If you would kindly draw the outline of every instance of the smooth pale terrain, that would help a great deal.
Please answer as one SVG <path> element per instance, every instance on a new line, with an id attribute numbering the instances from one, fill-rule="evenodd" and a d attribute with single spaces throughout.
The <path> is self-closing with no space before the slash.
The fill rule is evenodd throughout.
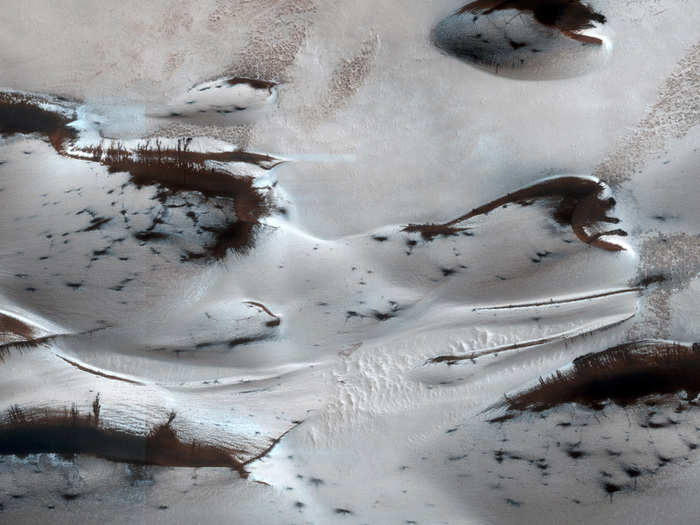
<path id="1" fill-rule="evenodd" d="M 457 2 L 201 1 L 100 2 L 36 0 L 0 6 L 0 87 L 75 98 L 85 141 L 104 135 L 134 145 L 148 137 L 199 137 L 192 148 L 204 151 L 235 145 L 287 161 L 267 171 L 251 165 L 231 167 L 254 176 L 288 212 L 267 216 L 253 248 L 207 264 L 180 262 L 180 245 L 145 245 L 126 235 L 116 219 L 100 230 L 71 235 L 66 245 L 60 235 L 86 229 L 91 214 L 118 217 L 121 209 L 142 229 L 153 215 L 153 188 L 137 188 L 99 164 L 61 157 L 39 137 L 13 136 L 0 140 L 0 312 L 23 319 L 43 334 L 63 334 L 47 348 L 10 353 L 0 365 L 0 406 L 88 406 L 99 391 L 106 422 L 123 429 L 148 429 L 176 410 L 175 428 L 185 437 L 239 448 L 251 459 L 289 430 L 269 454 L 250 464 L 248 480 L 227 469 L 136 467 L 80 456 L 70 462 L 51 455 L 0 458 L 0 518 L 10 523 L 359 523 L 695 523 L 699 514 L 700 455 L 685 445 L 697 438 L 697 416 L 655 432 L 630 427 L 647 413 L 641 408 L 607 407 L 603 414 L 570 405 L 500 424 L 489 423 L 489 407 L 583 355 L 632 339 L 653 337 L 691 342 L 700 340 L 698 325 L 700 109 L 700 11 L 692 0 L 591 1 L 607 18 L 612 50 L 606 64 L 574 78 L 525 82 L 490 74 L 444 54 L 431 43 L 432 27 L 463 5 Z M 545 176 L 593 174 L 609 184 L 626 238 L 609 237 L 627 248 L 615 253 L 585 245 L 553 220 L 547 206 L 510 206 L 469 221 L 470 234 L 427 241 L 401 230 L 408 223 L 444 222 Z M 221 104 L 251 103 L 255 108 L 203 118 L 194 115 L 162 116 L 164 107 L 181 106 L 191 88 L 228 75 L 278 82 L 272 97 L 236 90 Z M 270 316 L 247 301 L 263 304 L 283 321 L 268 339 L 231 347 L 198 344 L 257 334 Z M 449 366 L 430 359 L 538 342 Z M 136 385 L 82 372 L 59 355 L 96 370 L 143 383 Z M 667 273 L 667 282 L 631 292 L 639 277 Z M 645 474 L 631 482 L 624 466 L 634 464 Z M 613 495 L 603 490 L 607 479 L 626 487 Z M 93 252 L 108 245 L 112 252 L 93 262 Z M 172 225 L 185 224 L 173 211 Z M 657 457 L 671 458 L 657 469 Z"/>

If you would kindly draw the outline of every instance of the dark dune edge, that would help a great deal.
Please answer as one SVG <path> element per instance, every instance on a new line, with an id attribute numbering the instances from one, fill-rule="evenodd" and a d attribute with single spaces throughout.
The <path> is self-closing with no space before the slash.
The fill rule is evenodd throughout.
<path id="1" fill-rule="evenodd" d="M 269 454 L 283 437 L 303 421 L 294 421 L 288 430 L 270 441 L 269 445 L 258 454 L 244 461 L 237 460 L 236 455 L 243 455 L 245 451 L 193 441 L 183 442 L 171 426 L 176 416 L 175 412 L 170 413 L 167 422 L 156 426 L 144 435 L 105 427 L 100 418 L 101 405 L 99 393 L 92 402 L 92 413 L 80 414 L 76 407 L 60 409 L 36 408 L 25 410 L 16 405 L 9 408 L 0 421 L 0 455 L 14 455 L 21 457 L 31 454 L 52 453 L 67 457 L 82 454 L 97 457 L 114 462 L 171 467 L 220 467 L 234 469 L 244 479 L 250 475 L 245 467 Z"/>
<path id="2" fill-rule="evenodd" d="M 4 314 L 0 314 L 0 363 L 4 362 L 5 359 L 12 349 L 21 351 L 39 346 L 46 339 L 45 337 L 37 338 L 35 329 L 18 319 Z"/>
<path id="3" fill-rule="evenodd" d="M 602 240 L 602 235 L 628 235 L 622 230 L 603 231 L 593 234 L 587 234 L 586 228 L 592 227 L 601 222 L 614 224 L 620 221 L 616 218 L 607 216 L 607 212 L 614 207 L 616 201 L 612 198 L 605 199 L 600 196 L 606 188 L 600 181 L 577 177 L 558 177 L 543 181 L 506 195 L 474 209 L 466 214 L 445 223 L 433 224 L 410 224 L 403 228 L 403 232 L 419 232 L 425 241 L 432 241 L 435 237 L 455 235 L 467 229 L 459 224 L 479 215 L 485 215 L 501 206 L 516 203 L 522 206 L 530 205 L 539 200 L 559 200 L 552 217 L 561 225 L 569 225 L 578 239 L 585 243 L 595 247 L 610 251 L 625 250 L 621 246 Z"/>
<path id="4" fill-rule="evenodd" d="M 133 154 L 119 146 L 106 149 L 94 148 L 90 151 L 95 161 L 107 166 L 110 172 L 125 172 L 130 174 L 132 182 L 138 187 L 154 185 L 158 188 L 156 198 L 165 205 L 170 198 L 189 192 L 196 192 L 206 204 L 225 208 L 232 217 L 218 226 L 201 227 L 213 236 L 215 241 L 203 247 L 203 252 L 185 254 L 183 261 L 202 259 L 223 259 L 229 250 L 242 253 L 251 247 L 260 225 L 260 219 L 269 214 L 271 207 L 270 199 L 255 187 L 253 177 L 232 175 L 225 171 L 206 167 L 206 160 L 217 160 L 227 162 L 238 160 L 264 166 L 275 161 L 272 157 L 244 152 L 200 153 L 187 151 L 187 141 L 179 140 L 177 148 L 162 148 L 157 140 L 153 150 L 147 142 Z M 161 240 L 165 234 L 158 235 L 154 232 L 139 232 L 143 240 Z"/>
<path id="5" fill-rule="evenodd" d="M 70 410 L 38 409 L 24 410 L 16 406 L 11 407 L 0 421 L 0 455 L 22 455 L 42 453 L 54 453 L 66 456 L 81 454 L 91 455 L 112 461 L 138 464 L 181 467 L 225 467 L 237 470 L 242 477 L 248 476 L 243 463 L 234 458 L 239 451 L 196 442 L 186 443 L 180 440 L 171 425 L 176 413 L 171 413 L 167 422 L 155 427 L 143 435 L 103 427 L 100 418 L 100 400 L 98 394 L 93 403 L 92 414 L 80 414 L 74 405 Z"/>
<path id="6" fill-rule="evenodd" d="M 78 363 L 63 356 L 56 355 L 65 362 L 79 370 L 87 373 L 108 379 L 118 381 L 125 382 L 130 384 L 139 385 L 143 385 L 144 383 L 137 381 L 132 380 L 115 375 L 102 372 L 86 366 L 81 365 Z"/>
<path id="7" fill-rule="evenodd" d="M 90 160 L 107 166 L 110 172 L 127 172 L 137 187 L 158 186 L 156 198 L 164 205 L 172 197 L 195 193 L 205 206 L 213 206 L 225 212 L 230 218 L 215 226 L 202 227 L 201 230 L 211 235 L 214 240 L 203 246 L 201 252 L 188 252 L 182 257 L 183 261 L 224 259 L 229 250 L 242 253 L 250 248 L 260 227 L 260 220 L 272 211 L 269 195 L 254 187 L 254 177 L 234 175 L 224 170 L 206 167 L 208 161 L 249 163 L 268 170 L 284 161 L 268 155 L 237 150 L 224 152 L 194 152 L 188 150 L 189 139 L 179 140 L 176 148 L 164 148 L 158 140 L 152 145 L 148 141 L 134 152 L 126 150 L 120 143 L 104 149 L 101 145 L 80 150 L 89 157 L 66 152 L 66 144 L 78 138 L 77 132 L 68 125 L 72 120 L 64 115 L 44 109 L 39 105 L 48 101 L 39 97 L 13 93 L 0 93 L 0 134 L 7 136 L 18 133 L 38 133 L 47 137 L 56 151 L 62 156 L 83 160 Z M 145 242 L 164 241 L 170 236 L 166 233 L 153 231 L 156 222 L 150 230 L 135 233 L 138 240 Z M 105 217 L 102 223 L 91 225 L 86 231 L 98 228 L 111 219 Z M 252 82 L 248 79 L 231 79 L 237 82 Z"/>
<path id="8" fill-rule="evenodd" d="M 50 111 L 41 107 L 40 104 L 50 102 L 39 97 L 16 93 L 0 93 L 0 136 L 8 136 L 20 133 L 24 134 L 37 133 L 47 137 L 56 151 L 62 154 L 66 142 L 77 138 L 77 132 L 67 125 L 75 118 L 70 118 L 57 112 Z"/>
<path id="9" fill-rule="evenodd" d="M 246 84 L 255 89 L 266 89 L 269 91 L 277 85 L 275 82 L 268 81 L 257 79 L 250 78 L 246 77 L 233 77 L 226 80 L 226 83 L 233 86 L 242 84 Z"/>
<path id="10" fill-rule="evenodd" d="M 4 335 L 11 335 L 18 336 L 26 340 L 34 338 L 35 330 L 30 326 L 18 319 L 4 314 L 0 314 L 0 340 L 2 340 Z"/>
<path id="11" fill-rule="evenodd" d="M 272 156 L 263 154 L 237 150 L 218 152 L 198 152 L 189 150 L 189 139 L 180 139 L 176 148 L 165 148 L 160 141 L 155 139 L 151 148 L 151 141 L 147 140 L 134 152 L 127 150 L 120 144 L 105 149 L 100 146 L 85 148 L 80 150 L 91 155 L 91 160 L 101 162 L 110 167 L 120 163 L 129 163 L 129 165 L 157 166 L 163 163 L 172 163 L 177 166 L 204 169 L 206 161 L 231 162 L 238 162 L 252 164 L 267 170 L 283 162 L 283 161 Z M 212 191 L 211 185 L 206 181 L 202 181 L 202 191 Z M 225 185 L 217 185 L 213 189 L 226 190 Z M 74 157 L 85 161 L 82 156 Z M 229 174 L 228 179 L 234 176 Z"/>
<path id="12" fill-rule="evenodd" d="M 271 320 L 266 323 L 266 326 L 271 327 L 279 326 L 281 323 L 281 318 L 278 316 L 272 313 L 270 309 L 262 303 L 255 301 L 246 301 L 246 304 L 260 309 L 272 318 Z"/>
<path id="13" fill-rule="evenodd" d="M 0 345 L 0 363 L 3 363 L 9 354 L 13 351 L 21 353 L 27 350 L 38 348 L 54 340 L 56 336 L 46 336 L 40 338 L 30 339 L 11 342 Z"/>
<path id="14" fill-rule="evenodd" d="M 595 11 L 588 5 L 578 0 L 477 0 L 466 5 L 457 11 L 457 14 L 472 13 L 476 15 L 480 14 L 487 15 L 498 10 L 514 9 L 526 12 L 530 12 L 539 23 L 545 26 L 557 29 L 570 38 L 584 43 L 601 45 L 602 41 L 598 38 L 577 34 L 580 31 L 594 27 L 593 22 L 597 22 L 603 24 L 607 21 L 605 16 Z"/>
<path id="15" fill-rule="evenodd" d="M 469 360 L 471 361 L 484 356 L 497 354 L 508 351 L 544 345 L 546 344 L 564 340 L 570 340 L 574 338 L 560 335 L 554 336 L 502 346 L 460 355 L 450 354 L 438 356 L 429 360 L 426 364 L 435 364 L 446 363 L 449 367 L 463 361 Z M 628 320 L 630 317 L 598 329 L 599 330 L 608 330 L 623 323 Z M 589 334 L 592 332 L 582 332 L 574 337 L 581 337 Z"/>
<path id="16" fill-rule="evenodd" d="M 540 378 L 538 386 L 514 396 L 506 396 L 504 401 L 494 408 L 506 408 L 506 415 L 495 418 L 492 422 L 510 419 L 518 412 L 527 411 L 540 412 L 565 404 L 575 403 L 600 411 L 610 402 L 625 407 L 655 396 L 667 396 L 683 394 L 682 398 L 691 402 L 700 394 L 700 343 L 686 344 L 663 341 L 650 340 L 625 343 L 597 353 L 588 354 L 574 359 L 572 369 L 560 371 L 546 378 Z"/>

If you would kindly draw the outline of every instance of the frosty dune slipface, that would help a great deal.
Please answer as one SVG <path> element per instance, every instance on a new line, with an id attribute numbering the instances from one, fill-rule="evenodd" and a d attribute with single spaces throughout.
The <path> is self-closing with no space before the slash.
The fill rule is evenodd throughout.
<path id="1" fill-rule="evenodd" d="M 306 1 L 202 2 L 195 11 L 186 2 L 108 3 L 109 17 L 77 0 L 58 6 L 37 0 L 26 7 L 2 6 L 0 127 L 0 514 L 14 522 L 74 522 L 75 518 L 176 523 L 565 523 L 659 523 L 672 512 L 681 523 L 694 519 L 697 481 L 697 276 L 700 269 L 696 183 L 697 15 L 680 0 L 628 3 L 549 0 L 426 4 Z M 26 46 L 29 23 L 43 36 Z M 674 26 L 674 38 L 658 38 Z"/>
<path id="2" fill-rule="evenodd" d="M 474 65 L 503 76 L 532 80 L 564 78 L 584 74 L 603 65 L 608 59 L 612 44 L 605 31 L 606 17 L 584 2 L 564 0 L 516 0 L 512 1 L 480 0 L 468 4 L 437 24 L 433 32 L 433 40 L 439 48 Z"/>

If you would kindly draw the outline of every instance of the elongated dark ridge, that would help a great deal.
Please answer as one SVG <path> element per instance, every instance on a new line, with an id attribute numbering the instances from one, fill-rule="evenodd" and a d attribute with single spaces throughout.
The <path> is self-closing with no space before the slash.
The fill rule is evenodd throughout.
<path id="1" fill-rule="evenodd" d="M 78 454 L 85 454 L 113 461 L 149 465 L 184 467 L 224 467 L 236 469 L 243 478 L 248 475 L 243 463 L 234 457 L 241 451 L 195 442 L 186 443 L 180 440 L 171 426 L 176 414 L 171 413 L 169 420 L 143 435 L 104 427 L 99 419 L 100 403 L 99 396 L 93 403 L 93 414 L 80 414 L 74 406 L 69 409 L 37 409 L 25 410 L 15 406 L 11 407 L 0 421 L 0 455 L 22 455 L 42 453 L 54 453 L 68 456 Z"/>
<path id="2" fill-rule="evenodd" d="M 138 381 L 132 380 L 115 375 L 106 373 L 80 364 L 63 356 L 58 355 L 58 357 L 70 365 L 76 368 L 81 371 L 94 375 L 108 379 L 113 380 L 124 382 L 137 385 L 143 385 L 144 383 Z"/>
<path id="3" fill-rule="evenodd" d="M 602 44 L 601 39 L 578 34 L 579 31 L 594 27 L 593 22 L 604 24 L 607 20 L 605 16 L 595 11 L 589 6 L 578 0 L 476 0 L 459 9 L 457 14 L 471 13 L 487 15 L 498 10 L 514 9 L 532 13 L 536 21 L 548 27 L 556 28 L 569 38 L 587 43 Z"/>
<path id="4" fill-rule="evenodd" d="M 575 297 L 571 298 L 546 301 L 542 301 L 527 303 L 518 303 L 507 305 L 480 307 L 474 308 L 473 311 L 479 311 L 500 310 L 524 308 L 536 307 L 571 303 L 622 294 L 637 292 L 641 291 L 644 288 L 638 287 L 630 288 L 616 290 L 583 296 Z"/>
<path id="5" fill-rule="evenodd" d="M 6 357 L 14 350 L 21 352 L 27 350 L 36 348 L 48 342 L 54 338 L 50 335 L 49 337 L 36 339 L 16 341 L 0 345 L 0 363 L 4 362 Z"/>
<path id="6" fill-rule="evenodd" d="M 686 344 L 663 341 L 650 340 L 625 343 L 600 352 L 584 355 L 574 360 L 571 369 L 557 372 L 546 378 L 540 378 L 536 387 L 513 396 L 506 396 L 505 401 L 498 406 L 506 408 L 509 412 L 526 411 L 543 411 L 562 404 L 575 403 L 595 409 L 602 409 L 609 401 L 623 407 L 653 396 L 663 396 L 684 393 L 687 399 L 692 400 L 700 393 L 700 343 Z"/>
<path id="7" fill-rule="evenodd" d="M 579 240 L 592 246 L 610 251 L 621 251 L 623 247 L 600 239 L 604 235 L 614 235 L 627 236 L 626 232 L 620 230 L 602 231 L 592 234 L 586 233 L 586 228 L 596 227 L 598 223 L 619 223 L 617 218 L 607 216 L 607 212 L 616 204 L 614 198 L 601 198 L 605 186 L 598 180 L 581 177 L 564 177 L 547 179 L 484 204 L 457 218 L 442 224 L 409 224 L 402 231 L 421 233 L 424 240 L 430 241 L 439 236 L 455 235 L 467 228 L 458 225 L 474 217 L 486 214 L 502 206 L 515 203 L 525 206 L 530 205 L 539 200 L 553 200 L 558 202 L 552 216 L 560 225 L 569 225 Z"/>
<path id="8" fill-rule="evenodd" d="M 471 360 L 488 355 L 525 348 L 544 345 L 550 343 L 566 340 L 570 340 L 574 337 L 579 337 L 592 333 L 590 332 L 582 332 L 574 336 L 566 335 L 559 335 L 507 345 L 497 347 L 473 352 L 468 354 L 458 355 L 451 354 L 438 356 L 429 360 L 428 363 L 433 364 L 445 363 L 448 365 L 454 365 L 461 361 Z M 621 324 L 634 316 L 632 315 L 626 318 L 601 328 L 598 330 L 608 329 Z"/>
<path id="9" fill-rule="evenodd" d="M 125 172 L 130 174 L 133 183 L 137 186 L 156 186 L 158 190 L 156 196 L 161 203 L 165 204 L 169 198 L 184 192 L 198 192 L 206 201 L 223 199 L 232 203 L 231 218 L 216 226 L 202 227 L 201 229 L 213 235 L 215 241 L 202 247 L 205 251 L 184 256 L 182 260 L 211 259 L 223 259 L 229 250 L 243 252 L 251 246 L 260 225 L 260 219 L 268 214 L 271 208 L 268 197 L 255 187 L 253 177 L 233 175 L 225 171 L 207 167 L 204 162 L 211 160 L 226 162 L 240 161 L 257 164 L 268 169 L 280 161 L 270 156 L 245 152 L 198 153 L 187 150 L 187 141 L 179 140 L 176 148 L 162 148 L 158 141 L 152 150 L 148 142 L 139 147 L 136 152 L 130 152 L 118 145 L 104 150 L 97 148 L 90 150 L 94 160 L 108 166 L 109 172 Z"/>
<path id="10" fill-rule="evenodd" d="M 269 155 L 236 149 L 231 151 L 209 152 L 189 151 L 189 141 L 185 139 L 179 139 L 176 147 L 164 147 L 159 139 L 152 142 L 148 139 L 139 145 L 135 151 L 128 150 L 118 143 L 105 147 L 101 145 L 81 148 L 82 152 L 90 154 L 92 160 L 109 166 L 122 163 L 142 164 L 147 166 L 168 163 L 182 167 L 197 168 L 204 168 L 206 161 L 214 161 L 226 163 L 237 162 L 252 164 L 267 170 L 283 162 L 282 160 Z M 82 156 L 74 157 L 85 160 Z"/>

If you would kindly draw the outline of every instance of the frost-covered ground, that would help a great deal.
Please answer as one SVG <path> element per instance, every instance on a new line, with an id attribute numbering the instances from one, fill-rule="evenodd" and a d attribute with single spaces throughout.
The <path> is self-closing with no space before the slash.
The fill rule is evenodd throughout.
<path id="1" fill-rule="evenodd" d="M 453 523 L 697 523 L 700 437 L 696 386 L 700 256 L 700 11 L 692 0 L 590 0 L 590 7 L 607 20 L 577 33 L 599 41 L 579 41 L 517 9 L 458 13 L 462 2 L 279 0 L 130 1 L 107 2 L 29 0 L 0 6 L 0 207 L 0 519 L 9 523 Z M 19 99 L 69 122 L 18 130 L 6 123 Z M 62 435 L 76 436 L 84 431 L 75 455 L 51 445 Z M 578 357 L 612 349 L 590 367 L 586 377 Z M 527 395 L 540 400 L 540 407 L 518 410 Z M 571 381 L 560 388 L 550 376 Z"/>

